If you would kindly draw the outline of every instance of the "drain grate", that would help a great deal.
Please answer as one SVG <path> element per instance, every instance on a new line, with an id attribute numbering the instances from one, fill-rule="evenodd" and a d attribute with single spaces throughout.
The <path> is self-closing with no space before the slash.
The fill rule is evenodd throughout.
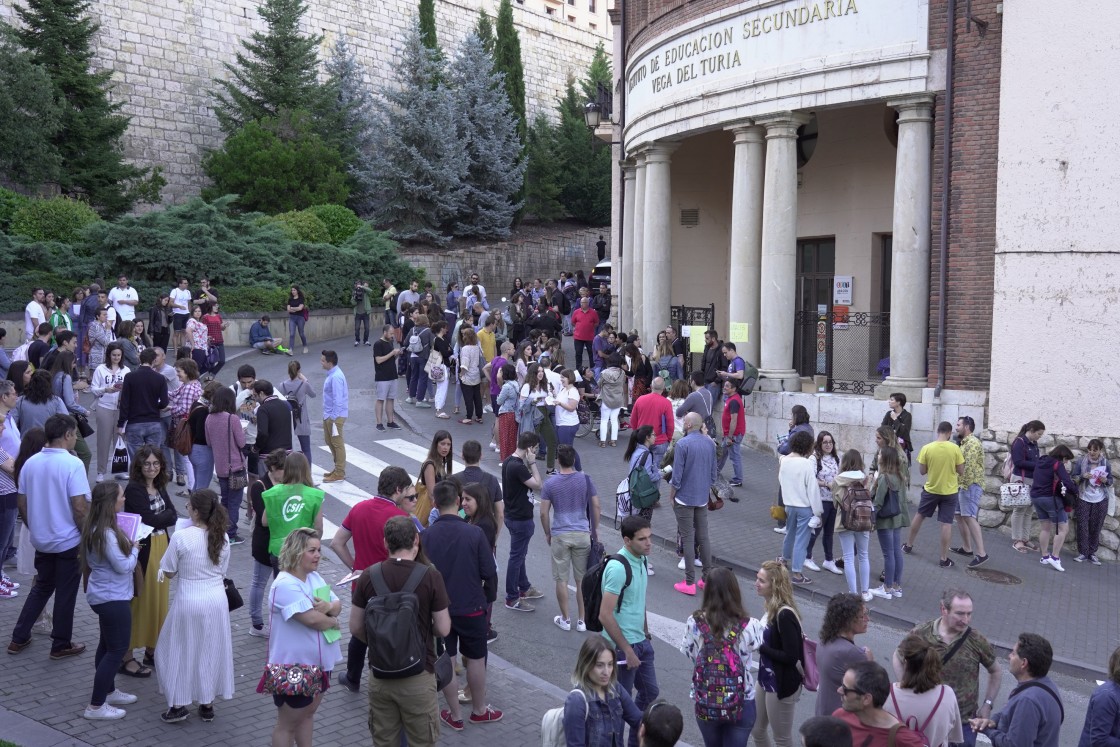
<path id="1" fill-rule="evenodd" d="M 981 568 L 966 568 L 966 573 L 982 581 L 1004 585 L 1018 585 L 1022 584 L 1022 579 L 1006 572 L 996 570 Z"/>

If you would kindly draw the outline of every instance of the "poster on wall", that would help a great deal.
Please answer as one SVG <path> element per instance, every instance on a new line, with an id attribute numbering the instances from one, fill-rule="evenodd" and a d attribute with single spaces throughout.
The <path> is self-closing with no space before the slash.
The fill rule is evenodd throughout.
<path id="1" fill-rule="evenodd" d="M 834 276 L 833 281 L 833 306 L 851 306 L 853 298 L 853 276 Z"/>
<path id="2" fill-rule="evenodd" d="M 745 343 L 749 342 L 749 327 L 748 323 L 742 322 L 730 322 L 729 340 L 736 343 Z"/>

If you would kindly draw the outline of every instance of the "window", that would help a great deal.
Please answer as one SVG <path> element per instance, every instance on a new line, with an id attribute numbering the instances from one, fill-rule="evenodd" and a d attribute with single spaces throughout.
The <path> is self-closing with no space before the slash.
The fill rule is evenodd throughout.
<path id="1" fill-rule="evenodd" d="M 595 0 L 589 0 L 588 8 L 590 13 L 595 13 L 596 11 L 596 7 Z"/>

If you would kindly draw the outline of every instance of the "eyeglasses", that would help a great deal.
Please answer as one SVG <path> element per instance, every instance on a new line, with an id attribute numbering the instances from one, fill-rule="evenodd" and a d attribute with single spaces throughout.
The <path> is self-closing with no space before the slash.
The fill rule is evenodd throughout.
<path id="1" fill-rule="evenodd" d="M 866 694 L 865 692 L 860 690 L 856 688 L 849 688 L 841 684 L 840 688 L 841 694 L 846 695 L 853 694 L 862 695 Z"/>
<path id="2" fill-rule="evenodd" d="M 157 461 L 144 461 L 141 466 L 145 468 L 161 468 L 162 464 Z"/>
<path id="3" fill-rule="evenodd" d="M 404 499 L 410 501 L 414 502 L 418 500 L 418 496 L 416 492 L 403 496 Z"/>

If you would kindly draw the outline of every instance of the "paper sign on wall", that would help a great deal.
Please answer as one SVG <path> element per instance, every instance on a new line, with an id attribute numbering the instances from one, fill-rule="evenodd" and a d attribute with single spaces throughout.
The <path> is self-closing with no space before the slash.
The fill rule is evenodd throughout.
<path id="1" fill-rule="evenodd" d="M 730 322 L 729 340 L 736 343 L 745 343 L 749 342 L 749 327 L 748 323 L 738 322 Z"/>
<path id="2" fill-rule="evenodd" d="M 705 348 L 705 342 L 704 333 L 707 329 L 702 325 L 692 325 L 689 340 L 689 353 L 703 353 Z"/>
<path id="3" fill-rule="evenodd" d="M 851 306 L 853 301 L 853 280 L 852 276 L 834 276 L 833 283 L 833 306 L 840 305 Z"/>
<path id="4" fill-rule="evenodd" d="M 691 325 L 685 325 L 681 327 L 681 336 L 687 338 L 691 337 Z"/>

